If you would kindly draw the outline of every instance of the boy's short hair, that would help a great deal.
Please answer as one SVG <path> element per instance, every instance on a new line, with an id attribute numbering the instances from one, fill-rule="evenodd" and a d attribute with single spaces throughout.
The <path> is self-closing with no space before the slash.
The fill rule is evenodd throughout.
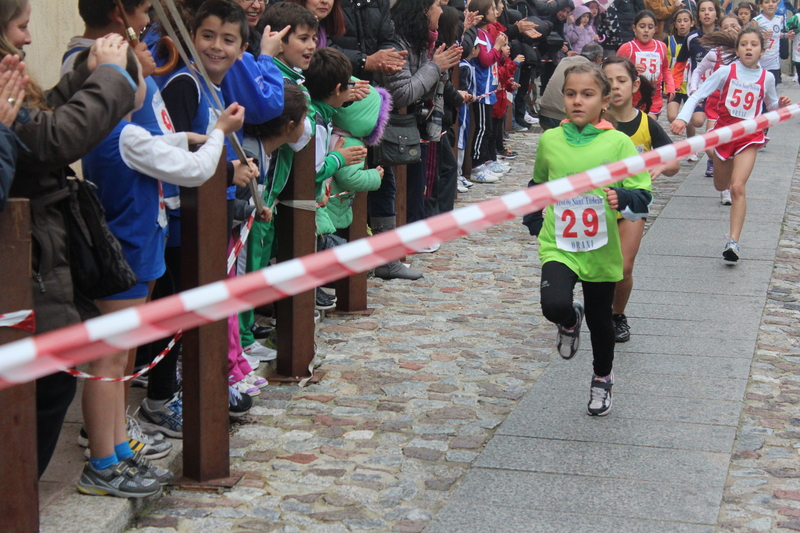
<path id="1" fill-rule="evenodd" d="M 261 139 L 273 137 L 283 134 L 282 129 L 288 122 L 302 123 L 308 113 L 308 99 L 304 92 L 296 84 L 284 79 L 284 105 L 282 114 L 268 121 L 261 124 L 244 124 L 244 134 L 257 137 Z"/>
<path id="2" fill-rule="evenodd" d="M 128 47 L 127 52 L 127 61 L 125 70 L 135 83 L 138 85 L 139 81 L 140 72 L 136 57 L 132 47 Z M 74 69 L 76 69 L 87 60 L 92 49 L 88 48 L 78 53 L 74 63 Z"/>
<path id="3" fill-rule="evenodd" d="M 289 35 L 298 31 L 300 27 L 305 26 L 317 32 L 319 25 L 316 16 L 307 9 L 297 4 L 286 2 L 281 2 L 268 6 L 259 25 L 262 30 L 268 24 L 273 31 L 279 31 L 287 26 L 291 26 L 290 30 L 282 39 L 283 42 L 288 42 Z"/>
<path id="4" fill-rule="evenodd" d="M 79 0 L 79 13 L 86 26 L 92 28 L 100 28 L 110 25 L 112 22 L 110 15 L 117 5 L 115 0 Z M 131 14 L 146 1 L 144 0 L 121 0 L 127 14 Z"/>
<path id="5" fill-rule="evenodd" d="M 317 100 L 323 100 L 331 96 L 338 85 L 345 86 L 350 80 L 352 73 L 352 65 L 349 59 L 340 51 L 334 48 L 326 47 L 316 51 L 311 59 L 309 67 L 305 72 L 305 85 L 311 98 Z"/>
<path id="6" fill-rule="evenodd" d="M 238 25 L 242 41 L 242 45 L 247 45 L 249 36 L 249 26 L 246 13 L 239 3 L 231 0 L 206 0 L 199 8 L 192 21 L 192 34 L 195 35 L 202 24 L 209 17 L 214 16 L 218 18 L 224 23 L 230 23 Z"/>

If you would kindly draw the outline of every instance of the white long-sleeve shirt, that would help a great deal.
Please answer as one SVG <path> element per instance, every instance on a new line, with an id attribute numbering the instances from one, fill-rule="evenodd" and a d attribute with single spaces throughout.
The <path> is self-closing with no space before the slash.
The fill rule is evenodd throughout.
<path id="1" fill-rule="evenodd" d="M 146 129 L 134 124 L 128 124 L 120 134 L 119 149 L 124 163 L 130 168 L 155 179 L 181 186 L 197 187 L 203 184 L 215 173 L 224 143 L 224 134 L 220 129 L 214 129 L 206 143 L 196 152 L 189 152 L 187 133 L 177 133 L 160 136 L 153 136 Z"/>
<path id="2" fill-rule="evenodd" d="M 718 54 L 717 50 L 710 50 L 692 73 L 687 89 L 689 94 L 693 94 L 703 82 L 705 77 L 710 76 L 714 68 L 718 63 Z"/>
<path id="3" fill-rule="evenodd" d="M 731 71 L 731 65 L 724 65 L 711 75 L 688 99 L 677 118 L 688 124 L 697 105 L 716 90 L 722 91 Z M 778 109 L 778 96 L 776 91 L 774 75 L 766 71 L 764 103 L 768 111 Z M 760 67 L 753 69 L 747 68 L 738 62 L 736 66 L 737 78 L 741 81 L 747 83 L 756 83 L 760 79 L 762 71 Z M 724 105 L 724 93 L 721 100 L 721 105 Z"/>

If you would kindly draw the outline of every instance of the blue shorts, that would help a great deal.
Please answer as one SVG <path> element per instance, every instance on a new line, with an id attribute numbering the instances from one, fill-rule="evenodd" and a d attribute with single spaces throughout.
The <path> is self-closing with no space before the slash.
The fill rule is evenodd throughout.
<path id="1" fill-rule="evenodd" d="M 703 99 L 696 107 L 694 111 L 696 113 L 700 112 L 701 113 L 705 113 L 705 111 L 706 99 Z"/>
<path id="2" fill-rule="evenodd" d="M 149 281 L 142 282 L 139 282 L 130 289 L 124 292 L 109 296 L 98 300 L 121 300 L 145 298 L 149 293 Z"/>

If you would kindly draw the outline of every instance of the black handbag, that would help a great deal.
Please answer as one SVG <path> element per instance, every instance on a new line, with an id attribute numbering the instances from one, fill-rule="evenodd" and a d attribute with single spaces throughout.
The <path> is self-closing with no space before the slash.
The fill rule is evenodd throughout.
<path id="1" fill-rule="evenodd" d="M 68 180 L 70 193 L 65 214 L 69 239 L 69 259 L 73 283 L 76 289 L 90 299 L 104 298 L 127 291 L 138 283 L 138 279 L 125 258 L 121 245 L 106 223 L 103 208 L 93 189 L 95 185 L 89 181 L 73 178 Z"/>
<path id="2" fill-rule="evenodd" d="M 382 142 L 375 149 L 376 164 L 386 166 L 408 165 L 421 161 L 421 138 L 415 114 L 401 114 L 391 113 L 387 124 L 385 128 Z"/>

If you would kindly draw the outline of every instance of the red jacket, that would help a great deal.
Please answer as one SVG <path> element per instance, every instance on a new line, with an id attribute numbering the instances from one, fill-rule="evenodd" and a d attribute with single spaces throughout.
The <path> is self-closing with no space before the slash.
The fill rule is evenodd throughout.
<path id="1" fill-rule="evenodd" d="M 519 65 L 510 58 L 503 58 L 497 63 L 498 77 L 497 102 L 493 105 L 492 118 L 501 118 L 505 116 L 510 103 L 508 97 L 507 92 L 513 92 L 514 74 Z"/>

